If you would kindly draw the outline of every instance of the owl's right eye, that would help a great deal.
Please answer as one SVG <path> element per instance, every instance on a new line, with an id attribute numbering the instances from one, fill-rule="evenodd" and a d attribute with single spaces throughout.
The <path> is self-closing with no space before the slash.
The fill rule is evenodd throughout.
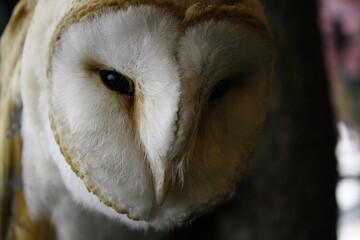
<path id="1" fill-rule="evenodd" d="M 230 90 L 231 85 L 229 80 L 223 80 L 219 82 L 218 82 L 213 89 L 211 94 L 210 97 L 211 100 L 222 97 L 223 96 Z"/>
<path id="2" fill-rule="evenodd" d="M 105 86 L 111 90 L 129 96 L 133 96 L 134 94 L 134 87 L 132 81 L 123 75 L 115 71 L 107 70 L 100 70 L 99 74 Z"/>

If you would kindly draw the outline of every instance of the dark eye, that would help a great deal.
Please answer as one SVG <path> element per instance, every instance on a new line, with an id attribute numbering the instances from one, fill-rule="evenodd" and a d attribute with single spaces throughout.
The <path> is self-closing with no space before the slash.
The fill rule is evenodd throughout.
<path id="1" fill-rule="evenodd" d="M 230 82 L 226 80 L 221 80 L 223 81 L 218 82 L 213 89 L 211 94 L 210 97 L 211 100 L 222 97 L 224 95 L 229 91 L 231 86 Z"/>
<path id="2" fill-rule="evenodd" d="M 117 72 L 109 70 L 101 70 L 99 74 L 105 86 L 111 90 L 115 91 L 128 96 L 133 96 L 134 94 L 134 88 L 132 82 L 128 80 L 125 76 Z"/>

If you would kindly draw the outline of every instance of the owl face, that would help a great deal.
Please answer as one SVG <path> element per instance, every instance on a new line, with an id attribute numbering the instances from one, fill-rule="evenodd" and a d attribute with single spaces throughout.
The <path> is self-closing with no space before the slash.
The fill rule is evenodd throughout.
<path id="1" fill-rule="evenodd" d="M 54 37 L 54 50 L 50 52 L 48 77 L 49 83 L 49 116 L 53 133 L 64 159 L 57 162 L 68 189 L 81 204 L 134 226 L 152 226 L 156 228 L 165 228 L 181 223 L 215 207 L 232 193 L 236 182 L 245 170 L 264 120 L 272 58 L 271 37 L 264 24 L 247 10 L 228 7 L 220 9 L 210 8 L 185 18 L 163 6 L 151 5 L 135 5 L 120 9 L 109 8 L 96 14 L 92 13 L 75 21 L 64 21 Z"/>

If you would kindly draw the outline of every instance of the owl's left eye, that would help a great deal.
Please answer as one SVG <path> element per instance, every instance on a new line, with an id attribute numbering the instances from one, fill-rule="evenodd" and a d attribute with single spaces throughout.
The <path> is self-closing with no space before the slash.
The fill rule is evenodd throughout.
<path id="1" fill-rule="evenodd" d="M 128 78 L 121 74 L 115 71 L 107 70 L 100 70 L 99 74 L 105 86 L 111 90 L 115 91 L 128 96 L 133 96 L 134 94 L 134 88 L 133 84 Z"/>

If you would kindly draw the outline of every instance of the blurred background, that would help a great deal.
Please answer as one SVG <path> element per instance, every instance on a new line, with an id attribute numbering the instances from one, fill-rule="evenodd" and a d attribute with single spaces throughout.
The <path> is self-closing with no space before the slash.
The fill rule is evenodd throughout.
<path id="1" fill-rule="evenodd" d="M 336 197 L 339 210 L 338 225 L 338 239 L 343 240 L 353 240 L 360 239 L 360 0 L 321 0 L 319 3 L 319 20 L 323 41 L 323 46 L 326 65 L 327 76 L 330 84 L 330 88 L 333 110 L 335 114 L 338 133 L 338 143 L 336 148 L 337 168 L 339 176 L 336 191 Z"/>
<path id="2" fill-rule="evenodd" d="M 270 240 L 360 240 L 360 0 L 348 0 L 263 0 L 264 7 L 274 34 L 276 49 L 276 70 L 273 83 L 272 98 L 270 102 L 268 120 L 247 174 L 241 182 L 233 199 L 215 211 L 165 235 L 163 239 L 177 239 Z M 0 0 L 0 33 L 2 31 L 17 0 Z"/>

